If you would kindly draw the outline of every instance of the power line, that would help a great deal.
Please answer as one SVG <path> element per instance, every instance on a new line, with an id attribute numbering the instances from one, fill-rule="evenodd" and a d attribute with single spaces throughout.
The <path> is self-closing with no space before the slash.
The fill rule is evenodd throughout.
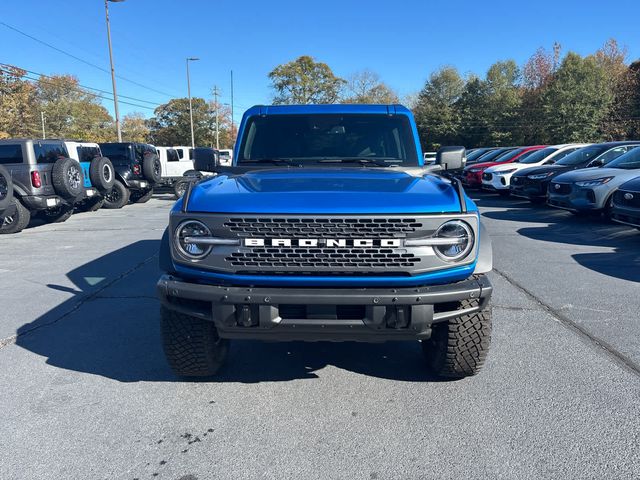
<path id="1" fill-rule="evenodd" d="M 4 22 L 0 21 L 0 25 L 1 25 L 22 35 L 33 40 L 54 50 L 76 60 L 110 75 L 110 71 L 106 69 L 57 47 L 18 29 Z M 120 75 L 115 75 L 119 78 L 123 80 L 159 94 L 173 98 L 176 96 L 159 90 L 158 90 Z"/>
<path id="2" fill-rule="evenodd" d="M 35 75 L 50 79 L 55 78 L 55 77 L 23 68 L 18 66 L 7 64 L 0 63 L 0 71 L 3 65 L 16 68 Z M 120 94 L 119 97 L 124 98 L 135 101 L 145 103 L 156 106 L 162 105 L 162 103 L 154 102 L 124 95 Z M 84 85 L 78 83 L 78 86 L 82 88 L 99 92 L 111 95 L 113 94 L 109 91 Z M 4 70 L 8 73 L 12 73 L 10 71 Z"/>

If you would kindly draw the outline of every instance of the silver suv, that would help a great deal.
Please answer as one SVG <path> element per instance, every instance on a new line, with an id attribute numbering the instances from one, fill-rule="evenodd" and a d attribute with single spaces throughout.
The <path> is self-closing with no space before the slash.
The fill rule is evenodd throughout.
<path id="1" fill-rule="evenodd" d="M 78 162 L 70 158 L 63 142 L 58 140 L 8 139 L 0 141 L 0 163 L 11 175 L 13 186 L 13 212 L 4 218 L 0 227 L 0 234 L 16 233 L 24 229 L 29 223 L 32 215 L 37 215 L 49 222 L 64 221 L 71 215 L 74 203 L 82 199 L 85 193 L 82 168 Z"/>

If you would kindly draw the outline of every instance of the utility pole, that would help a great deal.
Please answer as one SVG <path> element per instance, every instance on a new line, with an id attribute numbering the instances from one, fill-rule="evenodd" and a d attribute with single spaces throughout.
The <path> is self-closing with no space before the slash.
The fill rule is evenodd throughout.
<path id="1" fill-rule="evenodd" d="M 231 69 L 231 86 L 230 90 L 231 96 L 231 142 L 234 142 L 235 138 L 234 129 L 234 89 L 233 72 Z"/>
<path id="2" fill-rule="evenodd" d="M 218 102 L 219 90 L 217 86 L 213 86 L 213 92 L 215 108 L 215 114 L 216 136 L 216 150 L 219 150 L 219 104 Z"/>
<path id="3" fill-rule="evenodd" d="M 191 139 L 191 144 L 192 148 L 195 148 L 194 125 L 193 122 L 193 117 L 192 100 L 190 86 L 190 82 L 189 61 L 196 61 L 200 59 L 196 57 L 187 57 L 186 60 L 186 64 L 187 78 L 188 88 L 189 110 L 190 117 Z"/>
<path id="4" fill-rule="evenodd" d="M 45 139 L 46 139 L 45 125 L 45 116 L 43 111 L 41 111 L 41 115 L 42 133 L 42 138 Z"/>
<path id="5" fill-rule="evenodd" d="M 114 108 L 117 136 L 118 142 L 122 142 L 122 137 L 118 104 L 115 73 L 113 57 L 111 38 L 108 4 L 109 1 L 116 3 L 124 1 L 125 0 L 105 0 L 105 9 L 107 32 L 111 74 L 112 80 L 112 85 L 114 101 Z"/>

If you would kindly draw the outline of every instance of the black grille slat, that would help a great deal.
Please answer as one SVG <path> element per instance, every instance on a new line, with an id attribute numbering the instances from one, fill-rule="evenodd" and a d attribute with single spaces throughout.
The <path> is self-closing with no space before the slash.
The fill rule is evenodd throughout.
<path id="1" fill-rule="evenodd" d="M 372 238 L 406 238 L 408 234 L 414 233 L 424 226 L 414 218 L 392 219 L 354 218 L 326 219 L 307 219 L 293 218 L 289 219 L 275 218 L 230 218 L 222 225 L 240 237 L 249 237 L 259 235 L 264 238 L 289 238 L 324 237 L 357 238 L 361 237 Z"/>
<path id="2" fill-rule="evenodd" d="M 628 192 L 619 190 L 614 193 L 614 203 L 620 206 L 634 208 L 640 208 L 640 192 Z M 629 194 L 633 195 L 633 199 L 626 199 L 624 195 Z"/>
<path id="3" fill-rule="evenodd" d="M 550 192 L 556 193 L 557 194 L 566 195 L 571 193 L 572 189 L 572 185 L 570 184 L 556 183 L 552 183 L 550 190 Z"/>

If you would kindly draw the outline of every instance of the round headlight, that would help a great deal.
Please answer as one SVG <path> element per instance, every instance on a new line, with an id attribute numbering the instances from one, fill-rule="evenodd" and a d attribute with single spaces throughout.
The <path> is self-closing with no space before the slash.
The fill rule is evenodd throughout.
<path id="1" fill-rule="evenodd" d="M 474 242 L 474 236 L 473 231 L 469 225 L 462 221 L 454 220 L 445 223 L 439 227 L 434 237 L 443 240 L 443 244 L 434 246 L 435 253 L 442 259 L 449 262 L 461 260 L 467 256 L 473 248 Z"/>
<path id="2" fill-rule="evenodd" d="M 176 243 L 181 253 L 187 257 L 194 259 L 201 259 L 207 256 L 212 251 L 212 246 L 204 244 L 196 243 L 192 241 L 198 237 L 211 237 L 211 233 L 207 226 L 201 222 L 193 220 L 187 220 L 178 226 L 175 233 Z"/>

